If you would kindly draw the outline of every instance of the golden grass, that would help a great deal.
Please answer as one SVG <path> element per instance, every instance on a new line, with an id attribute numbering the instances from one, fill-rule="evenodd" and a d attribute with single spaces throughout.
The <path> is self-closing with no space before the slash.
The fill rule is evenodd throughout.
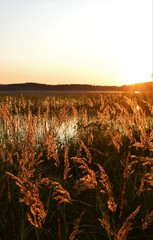
<path id="1" fill-rule="evenodd" d="M 59 212 L 61 204 L 72 204 L 74 199 L 72 199 L 73 191 L 79 196 L 83 193 L 91 190 L 95 192 L 95 196 L 100 199 L 98 207 L 101 211 L 101 217 L 96 217 L 104 230 L 115 240 L 126 240 L 129 234 L 133 229 L 133 221 L 141 210 L 141 205 L 135 207 L 130 213 L 126 210 L 128 198 L 127 193 L 129 187 L 128 185 L 132 178 L 137 172 L 136 166 L 138 165 L 142 170 L 137 185 L 134 190 L 137 198 L 145 191 L 149 192 L 153 190 L 153 174 L 152 170 L 153 164 L 153 125 L 148 125 L 149 118 L 153 119 L 153 109 L 151 104 L 147 101 L 143 101 L 147 108 L 148 115 L 137 100 L 125 97 L 122 104 L 116 102 L 111 105 L 107 103 L 106 99 L 101 97 L 97 100 L 87 97 L 85 101 L 86 108 L 81 101 L 56 99 L 54 96 L 52 102 L 52 106 L 49 105 L 52 99 L 46 98 L 38 107 L 35 113 L 33 113 L 33 102 L 27 102 L 22 95 L 19 104 L 11 98 L 7 102 L 2 101 L 0 105 L 1 136 L 0 151 L 0 155 L 3 163 L 9 166 L 5 172 L 15 183 L 19 188 L 21 196 L 19 199 L 20 203 L 27 205 L 27 218 L 30 223 L 38 229 L 42 229 L 47 217 L 48 211 L 46 206 L 41 198 L 41 193 L 43 186 L 51 191 L 51 199 L 55 201 Z M 81 122 L 81 129 L 77 137 L 77 148 L 76 152 L 70 153 L 70 149 L 68 141 L 64 143 L 62 160 L 57 144 L 56 133 L 56 129 L 64 122 L 68 121 L 72 115 L 78 120 L 78 126 Z M 107 160 L 113 158 L 111 150 L 118 156 L 122 153 L 122 159 L 116 159 L 116 163 L 122 168 L 118 170 L 120 173 L 120 189 L 115 189 L 113 177 L 105 166 Z M 94 156 L 92 150 L 97 148 L 93 144 L 97 141 L 98 135 L 94 135 L 95 129 L 98 129 L 99 138 L 103 141 L 108 140 L 107 149 L 107 153 L 101 153 L 102 159 L 98 159 L 98 163 L 94 160 Z M 150 226 L 153 220 L 153 211 L 147 209 L 145 215 L 142 219 L 141 228 L 144 230 Z M 76 220 L 69 239 L 72 240 L 80 233 L 79 226 L 85 214 L 84 210 Z M 56 171 L 62 171 L 61 178 L 55 177 L 53 169 L 46 169 L 47 176 L 40 167 L 50 161 Z M 115 229 L 112 223 L 111 214 L 118 215 Z M 60 217 L 59 218 L 58 239 L 60 240 L 61 236 Z M 11 192 L 9 184 L 8 187 L 8 201 L 11 202 Z M 123 155 L 124 139 L 126 138 L 127 146 Z M 39 139 L 38 125 L 40 125 L 42 133 Z M 70 181 L 72 190 L 66 190 Z M 1 198 L 5 186 L 4 184 L 0 193 Z M 94 116 L 89 113 L 95 107 Z M 73 172 L 77 168 L 77 178 Z M 100 150 L 98 148 L 96 154 L 99 154 Z M 90 120 L 94 118 L 94 123 Z"/>

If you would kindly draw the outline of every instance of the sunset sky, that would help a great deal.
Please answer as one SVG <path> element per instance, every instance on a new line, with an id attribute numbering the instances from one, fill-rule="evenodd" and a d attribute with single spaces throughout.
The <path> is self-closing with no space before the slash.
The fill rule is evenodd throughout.
<path id="1" fill-rule="evenodd" d="M 151 75 L 153 71 L 152 30 L 152 0 L 0 0 L 0 84 L 32 82 L 51 84 L 73 84 L 112 85 L 119 85 L 128 84 L 145 81 L 151 81 Z"/>

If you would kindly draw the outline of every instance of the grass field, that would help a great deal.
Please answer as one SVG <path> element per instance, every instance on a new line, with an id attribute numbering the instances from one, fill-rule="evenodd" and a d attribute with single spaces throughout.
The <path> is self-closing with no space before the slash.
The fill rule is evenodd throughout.
<path id="1" fill-rule="evenodd" d="M 0 224 L 0 240 L 6 240 L 93 240 L 153 240 L 153 121 L 153 95 L 116 93 L 112 94 L 100 94 L 85 94 L 45 96 L 0 96 Z"/>

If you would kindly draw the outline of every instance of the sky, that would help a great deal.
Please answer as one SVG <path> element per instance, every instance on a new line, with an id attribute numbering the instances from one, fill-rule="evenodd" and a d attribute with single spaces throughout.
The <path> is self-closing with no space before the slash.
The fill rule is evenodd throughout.
<path id="1" fill-rule="evenodd" d="M 104 85 L 121 85 L 139 82 L 152 81 L 151 75 L 153 71 L 153 50 L 152 45 L 153 39 L 153 23 L 152 19 L 153 5 L 153 0 L 0 0 L 0 84 L 32 82 L 50 84 L 81 84 Z"/>

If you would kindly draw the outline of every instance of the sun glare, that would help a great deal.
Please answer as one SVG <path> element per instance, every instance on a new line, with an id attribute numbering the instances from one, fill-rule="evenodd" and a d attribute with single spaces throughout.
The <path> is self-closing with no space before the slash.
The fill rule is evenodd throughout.
<path id="1" fill-rule="evenodd" d="M 151 53 L 149 57 L 149 48 L 148 50 L 146 46 L 145 52 L 146 50 L 146 54 L 143 49 L 142 52 L 140 57 L 141 58 L 137 57 L 138 51 L 139 50 L 138 48 L 135 54 L 136 55 L 131 56 L 126 53 L 124 57 L 123 55 L 123 62 L 121 68 L 121 73 L 124 84 L 133 84 L 143 82 L 151 81 L 152 65 Z"/>
<path id="2" fill-rule="evenodd" d="M 144 1 L 130 0 L 123 1 L 117 0 L 101 1 L 97 0 L 83 1 L 72 1 L 62 0 L 59 5 L 57 0 L 49 1 L 21 1 L 19 2 L 6 0 L 0 2 L 0 24 L 1 28 L 0 51 L 0 76 L 2 83 L 21 82 L 30 81 L 57 84 L 72 83 L 102 85 L 116 85 L 133 84 L 139 82 L 143 82 L 150 81 L 152 70 L 152 21 L 151 0 Z M 22 8 L 22 13 L 19 12 Z"/>
<path id="3" fill-rule="evenodd" d="M 124 84 L 130 85 L 128 84 L 134 84 L 143 82 L 147 82 L 151 81 L 151 73 L 150 75 L 145 73 L 144 71 L 144 74 L 141 70 L 141 72 L 129 71 L 131 72 L 126 72 L 124 76 L 123 75 L 123 80 Z"/>

